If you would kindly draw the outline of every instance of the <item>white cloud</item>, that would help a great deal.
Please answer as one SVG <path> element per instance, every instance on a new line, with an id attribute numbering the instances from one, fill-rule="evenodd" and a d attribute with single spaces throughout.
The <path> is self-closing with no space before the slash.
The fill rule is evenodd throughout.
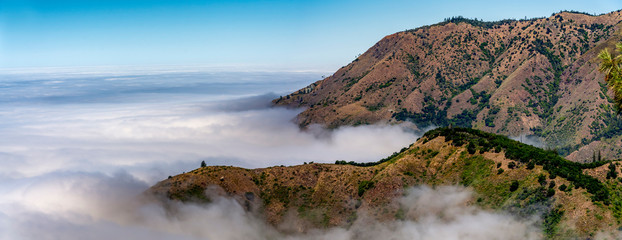
<path id="1" fill-rule="evenodd" d="M 519 142 L 530 145 L 540 148 L 544 148 L 546 147 L 546 143 L 543 140 L 543 139 L 537 136 L 531 135 L 527 135 L 523 134 L 523 135 L 509 137 L 512 139 Z"/>
<path id="2" fill-rule="evenodd" d="M 410 189 L 407 195 L 397 200 L 407 213 L 406 220 L 378 222 L 359 211 L 359 219 L 349 228 L 312 229 L 304 233 L 294 233 L 286 234 L 265 223 L 262 218 L 246 211 L 235 200 L 211 195 L 212 202 L 208 204 L 182 204 L 178 202 L 168 202 L 163 204 L 135 195 L 136 180 L 126 176 L 117 176 L 111 177 L 94 174 L 71 174 L 58 178 L 52 178 L 50 182 L 36 184 L 26 193 L 27 197 L 36 197 L 40 199 L 39 203 L 27 202 L 11 204 L 9 231 L 4 233 L 11 239 L 109 239 L 117 238 L 132 239 L 287 239 L 295 240 L 330 239 L 342 240 L 365 239 L 418 239 L 422 240 L 433 239 L 541 239 L 540 231 L 529 221 L 521 221 L 509 215 L 489 212 L 465 204 L 472 200 L 470 191 L 460 187 L 442 187 L 435 189 L 424 186 Z M 0 221 L 6 220 L 6 216 L 0 215 Z M 45 196 L 62 196 L 50 198 Z"/>
<path id="3" fill-rule="evenodd" d="M 317 137 L 315 133 L 302 131 L 291 120 L 299 111 L 280 108 L 265 108 L 233 112 L 209 110 L 199 105 L 179 105 L 175 106 L 150 106 L 89 110 L 78 107 L 40 113 L 21 113 L 28 120 L 5 130 L 4 138 L 0 139 L 0 154 L 9 158 L 14 167 L 0 170 L 0 174 L 7 176 L 23 175 L 34 176 L 60 170 L 91 171 L 101 171 L 109 173 L 122 169 L 131 169 L 136 166 L 170 167 L 171 161 L 197 165 L 203 159 L 212 164 L 240 164 L 246 167 L 264 167 L 274 165 L 295 165 L 306 161 L 333 162 L 338 159 L 358 161 L 376 161 L 413 142 L 417 137 L 398 126 L 376 126 L 346 127 L 332 131 L 324 130 L 327 137 Z M 180 173 L 183 168 L 176 168 L 167 175 Z M 153 176 L 160 180 L 164 176 Z M 154 178 L 145 179 L 152 183 Z"/>
<path id="4" fill-rule="evenodd" d="M 376 161 L 414 142 L 417 135 L 400 126 L 378 125 L 340 128 L 332 131 L 318 128 L 303 132 L 291 121 L 300 110 L 267 107 L 273 95 L 256 95 L 267 90 L 285 91 L 293 85 L 280 86 L 280 81 L 266 79 L 272 75 L 263 76 L 269 84 L 239 90 L 233 85 L 218 85 L 218 89 L 226 89 L 227 94 L 220 97 L 210 90 L 206 97 L 181 83 L 181 87 L 161 79 L 140 81 L 141 77 L 126 77 L 112 74 L 125 85 L 137 84 L 133 90 L 101 98 L 116 88 L 97 82 L 107 77 L 88 80 L 54 76 L 55 84 L 44 84 L 35 77 L 16 81 L 0 80 L 9 89 L 17 91 L 0 97 L 0 182 L 0 239 L 280 239 L 375 239 L 392 236 L 396 239 L 410 239 L 414 236 L 423 239 L 455 238 L 459 236 L 494 237 L 497 232 L 485 232 L 490 229 L 524 232 L 529 226 L 510 217 L 470 208 L 466 211 L 450 212 L 456 216 L 450 220 L 436 217 L 437 212 L 415 212 L 416 217 L 408 221 L 382 223 L 372 222 L 370 228 L 362 222 L 349 229 L 337 228 L 313 231 L 302 235 L 283 235 L 254 215 L 246 212 L 233 200 L 220 198 L 210 205 L 183 204 L 171 202 L 167 207 L 140 197 L 141 193 L 154 183 L 167 177 L 197 168 L 202 159 L 211 165 L 233 165 L 245 167 L 263 167 L 275 165 L 293 165 L 305 162 Z M 421 188 L 401 200 L 405 207 L 413 206 L 417 209 L 451 209 L 464 210 L 462 200 L 471 197 L 464 189 L 428 190 Z M 145 93 L 141 85 L 159 82 L 172 88 Z M 62 101 L 43 98 L 52 85 L 68 91 L 55 92 Z M 194 74 L 188 83 L 200 82 Z M 426 203 L 431 201 L 441 205 L 434 208 Z M 441 199 L 458 199 L 454 201 L 436 201 Z M 421 201 L 432 195 L 434 200 Z M 482 222 L 481 227 L 472 225 L 476 222 Z M 214 87 L 208 83 L 205 88 Z"/>

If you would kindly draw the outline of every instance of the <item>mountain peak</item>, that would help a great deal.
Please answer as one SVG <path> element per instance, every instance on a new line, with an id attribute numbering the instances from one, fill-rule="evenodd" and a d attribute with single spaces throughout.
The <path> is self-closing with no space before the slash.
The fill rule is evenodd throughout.
<path id="1" fill-rule="evenodd" d="M 488 22 L 457 17 L 448 19 L 442 23 L 388 35 L 352 62 L 330 76 L 294 93 L 275 100 L 274 104 L 308 108 L 296 118 L 300 125 L 321 124 L 331 127 L 378 123 L 412 122 L 421 128 L 430 125 L 472 127 L 490 132 L 512 136 L 531 135 L 541 136 L 549 147 L 559 149 L 561 154 L 571 156 L 572 161 L 585 161 L 573 156 L 586 156 L 591 149 L 583 148 L 593 141 L 601 140 L 603 155 L 609 158 L 621 158 L 622 154 L 615 146 L 622 138 L 610 132 L 621 123 L 613 110 L 609 93 L 598 67 L 597 55 L 600 50 L 622 40 L 620 29 L 622 17 L 620 10 L 612 13 L 596 16 L 572 12 L 561 12 L 545 18 Z"/>

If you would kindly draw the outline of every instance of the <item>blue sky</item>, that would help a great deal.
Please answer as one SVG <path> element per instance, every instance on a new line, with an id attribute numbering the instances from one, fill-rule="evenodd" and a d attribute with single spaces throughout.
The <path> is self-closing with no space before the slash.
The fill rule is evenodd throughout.
<path id="1" fill-rule="evenodd" d="M 0 68 L 65 66 L 174 65 L 242 66 L 259 68 L 333 71 L 349 62 L 384 36 L 395 32 L 435 23 L 452 16 L 462 16 L 487 20 L 548 16 L 561 10 L 572 10 L 600 14 L 622 9 L 622 0 L 612 0 L 574 1 L 570 0 L 554 1 L 458 1 L 454 0 L 414 1 L 321 0 L 317 1 L 254 1 L 138 0 L 134 1 L 110 0 L 0 0 Z"/>

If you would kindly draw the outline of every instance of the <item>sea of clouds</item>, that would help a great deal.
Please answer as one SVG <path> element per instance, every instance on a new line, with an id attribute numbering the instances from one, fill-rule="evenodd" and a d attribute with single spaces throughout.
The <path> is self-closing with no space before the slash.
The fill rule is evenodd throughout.
<path id="1" fill-rule="evenodd" d="M 409 216 L 403 221 L 380 223 L 361 217 L 352 227 L 315 230 L 302 234 L 284 234 L 263 222 L 262 217 L 246 212 L 234 200 L 219 198 L 210 205 L 167 203 L 167 207 L 143 197 L 142 193 L 152 185 L 169 176 L 196 169 L 203 160 L 209 165 L 231 165 L 252 168 L 279 165 L 296 165 L 305 162 L 376 161 L 414 142 L 419 135 L 401 126 L 374 125 L 328 130 L 316 127 L 304 132 L 291 120 L 302 110 L 271 107 L 270 100 L 317 81 L 323 73 L 311 72 L 239 72 L 204 69 L 91 69 L 23 69 L 0 72 L 0 197 L 0 239 L 424 239 L 536 239 L 540 236 L 530 221 L 518 220 L 511 216 L 470 207 L 465 204 L 471 197 L 470 190 L 456 187 L 428 188 L 423 186 L 412 189 L 399 201 Z"/>

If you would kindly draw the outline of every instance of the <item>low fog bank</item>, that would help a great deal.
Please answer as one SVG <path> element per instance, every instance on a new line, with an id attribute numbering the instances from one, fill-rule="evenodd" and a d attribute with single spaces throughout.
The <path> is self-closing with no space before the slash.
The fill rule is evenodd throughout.
<path id="1" fill-rule="evenodd" d="M 209 206 L 173 205 L 177 211 L 174 215 L 158 204 L 137 197 L 150 186 L 167 177 L 195 169 L 202 160 L 209 165 L 231 165 L 252 168 L 279 165 L 296 165 L 305 162 L 376 161 L 414 142 L 418 136 L 402 126 L 377 125 L 331 129 L 315 128 L 311 131 L 302 131 L 291 121 L 301 110 L 271 107 L 270 100 L 318 79 L 312 73 L 174 73 L 143 75 L 106 74 L 99 73 L 13 75 L 0 79 L 0 84 L 6 91 L 0 94 L 0 163 L 0 233 L 1 239 L 204 239 L 206 229 L 223 235 L 208 235 L 214 239 L 241 239 L 239 234 L 269 236 L 273 230 L 255 217 L 243 212 L 236 203 L 224 198 Z"/>
<path id="2" fill-rule="evenodd" d="M 21 179 L 59 171 L 101 172 L 110 175 L 118 171 L 124 171 L 151 184 L 161 179 L 193 169 L 203 160 L 210 165 L 234 165 L 248 168 L 300 164 L 304 162 L 333 162 L 338 159 L 353 161 L 376 161 L 413 142 L 418 137 L 398 126 L 372 126 L 303 132 L 291 121 L 301 110 L 271 108 L 271 101 L 279 95 L 298 89 L 320 78 L 320 72 L 207 72 L 203 69 L 193 70 L 189 68 L 164 69 L 125 69 L 119 72 L 110 72 L 108 68 L 62 69 L 43 69 L 39 72 L 10 72 L 1 74 L 0 84 L 5 90 L 0 96 L 0 133 L 4 134 L 0 141 L 0 162 L 5 168 L 0 169 L 0 179 Z"/>
<path id="3" fill-rule="evenodd" d="M 250 168 L 341 160 L 363 162 L 379 160 L 413 143 L 420 135 L 401 125 L 374 125 L 340 128 L 329 131 L 317 125 L 304 132 L 291 121 L 301 110 L 270 107 L 270 100 L 283 93 L 297 89 L 317 79 L 309 73 L 289 73 L 284 77 L 276 73 L 220 73 L 211 75 L 199 72 L 185 73 L 169 72 L 146 75 L 134 74 L 109 74 L 99 72 L 74 74 L 62 73 L 49 77 L 48 73 L 23 76 L 16 73 L 9 78 L 0 79 L 0 85 L 6 90 L 0 97 L 0 166 L 0 239 L 313 239 L 537 239 L 541 236 L 531 221 L 524 221 L 502 213 L 491 212 L 467 205 L 472 196 L 470 190 L 459 187 L 414 187 L 404 197 L 397 200 L 406 214 L 405 220 L 378 223 L 360 211 L 358 220 L 349 228 L 316 229 L 301 234 L 285 234 L 266 224 L 261 217 L 247 212 L 234 200 L 212 196 L 213 202 L 206 205 L 187 204 L 171 201 L 160 202 L 141 195 L 150 186 L 167 177 L 195 169 L 202 160 L 209 165 L 231 165 Z"/>
<path id="4" fill-rule="evenodd" d="M 424 240 L 431 239 L 538 239 L 542 237 L 540 229 L 534 226 L 534 221 L 520 220 L 504 213 L 490 212 L 466 204 L 473 201 L 470 191 L 462 187 L 450 186 L 433 188 L 421 186 L 408 189 L 404 197 L 396 199 L 405 213 L 405 220 L 380 222 L 365 216 L 365 212 L 358 212 L 359 218 L 348 228 L 337 227 L 325 229 L 312 229 L 304 233 L 286 234 L 267 224 L 261 217 L 248 212 L 234 200 L 206 193 L 213 201 L 208 204 L 182 204 L 176 201 L 158 202 L 144 196 L 136 196 L 134 191 L 143 187 L 139 181 L 123 174 L 112 177 L 95 174 L 70 174 L 31 186 L 24 196 L 39 198 L 38 202 L 11 203 L 8 213 L 11 218 L 0 214 L 0 222 L 10 222 L 1 234 L 4 239 L 215 239 L 270 239 L 299 240 L 332 239 L 339 240 L 370 239 L 419 239 Z M 47 198 L 43 195 L 52 196 L 64 196 L 56 198 Z"/>
<path id="5" fill-rule="evenodd" d="M 176 210 L 174 216 L 160 205 L 137 197 L 150 186 L 170 175 L 174 175 L 197 168 L 203 159 L 210 165 L 232 165 L 250 168 L 280 165 L 294 165 L 306 162 L 333 162 L 338 159 L 357 161 L 376 161 L 414 142 L 418 136 L 399 126 L 379 125 L 341 128 L 331 131 L 320 128 L 303 132 L 291 120 L 300 111 L 262 106 L 249 109 L 220 109 L 218 103 L 183 105 L 173 109 L 142 108 L 103 108 L 86 112 L 79 108 L 54 109 L 53 114 L 42 114 L 39 119 L 31 113 L 27 121 L 3 129 L 3 137 L 0 141 L 0 186 L 0 239 L 206 239 L 264 239 L 277 232 L 256 217 L 244 212 L 238 204 L 227 199 L 221 199 L 209 206 L 183 205 L 172 203 Z M 236 100 L 224 104 L 243 103 L 247 100 Z M 260 95 L 250 100 L 266 99 Z"/>
<path id="6" fill-rule="evenodd" d="M 419 137 L 402 126 L 375 125 L 355 127 L 345 127 L 334 130 L 315 128 L 310 131 L 303 131 L 291 121 L 300 110 L 268 107 L 267 95 L 216 103 L 174 105 L 161 108 L 157 106 L 130 106 L 112 108 L 105 106 L 95 109 L 87 109 L 80 107 L 56 108 L 48 112 L 24 112 L 16 113 L 26 120 L 2 128 L 3 137 L 0 141 L 0 163 L 9 167 L 0 169 L 0 178 L 15 178 L 30 177 L 57 171 L 95 171 L 110 174 L 120 170 L 127 171 L 145 181 L 152 183 L 157 180 L 197 168 L 203 159 L 210 165 L 233 165 L 250 168 L 278 165 L 294 165 L 306 162 L 333 162 L 339 159 L 351 161 L 376 161 L 414 142 Z M 256 106 L 246 105 L 248 101 L 255 102 Z M 223 106 L 231 106 L 223 110 Z"/>
<path id="7" fill-rule="evenodd" d="M 547 146 L 543 139 L 537 136 L 533 135 L 529 135 L 523 134 L 524 135 L 514 136 L 509 137 L 513 140 L 536 147 L 545 149 Z"/>

